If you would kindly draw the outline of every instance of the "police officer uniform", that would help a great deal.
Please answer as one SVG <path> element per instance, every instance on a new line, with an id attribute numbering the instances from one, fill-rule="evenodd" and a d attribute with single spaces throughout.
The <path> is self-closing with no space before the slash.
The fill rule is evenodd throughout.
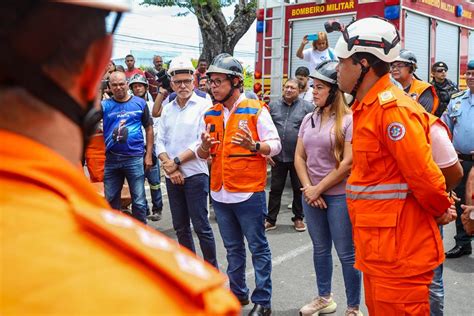
<path id="1" fill-rule="evenodd" d="M 466 234 L 461 221 L 461 215 L 463 211 L 459 205 L 465 204 L 465 197 L 467 177 L 474 163 L 474 95 L 469 89 L 453 95 L 445 113 L 443 114 L 442 119 L 448 126 L 452 134 L 453 140 L 453 144 L 457 152 L 463 168 L 464 175 L 462 181 L 454 191 L 461 200 L 460 203 L 456 203 L 456 208 L 458 216 L 456 220 L 456 246 L 445 254 L 447 258 L 455 258 L 472 252 L 471 237 Z"/>
<path id="2" fill-rule="evenodd" d="M 440 83 L 433 79 L 430 83 L 434 87 L 439 98 L 439 105 L 437 109 L 434 114 L 439 117 L 443 114 L 447 107 L 450 101 L 452 95 L 459 91 L 456 84 L 452 81 L 446 78 L 442 83 Z M 432 72 L 439 68 L 443 68 L 448 72 L 448 67 L 445 63 L 441 62 L 436 62 L 432 67 Z"/>

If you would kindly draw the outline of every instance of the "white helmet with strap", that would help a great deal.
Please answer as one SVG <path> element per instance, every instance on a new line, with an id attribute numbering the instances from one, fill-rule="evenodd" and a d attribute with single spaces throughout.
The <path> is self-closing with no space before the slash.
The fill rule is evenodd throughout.
<path id="1" fill-rule="evenodd" d="M 342 34 L 336 43 L 335 50 L 336 55 L 341 58 L 348 58 L 357 53 L 369 53 L 375 56 L 382 61 L 389 63 L 393 62 L 399 55 L 400 49 L 400 36 L 395 26 L 386 20 L 379 17 L 371 17 L 358 20 L 350 24 L 342 30 Z"/>

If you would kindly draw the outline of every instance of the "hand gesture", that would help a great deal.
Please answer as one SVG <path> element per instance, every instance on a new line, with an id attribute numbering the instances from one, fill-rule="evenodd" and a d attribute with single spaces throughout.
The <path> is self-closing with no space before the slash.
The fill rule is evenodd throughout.
<path id="1" fill-rule="evenodd" d="M 308 41 L 307 36 L 306 34 L 303 38 L 302 43 L 302 45 L 305 45 L 309 43 L 309 39 Z"/>
<path id="2" fill-rule="evenodd" d="M 169 174 L 170 180 L 173 184 L 178 185 L 184 185 L 185 180 L 182 174 L 179 170 L 177 170 Z"/>
<path id="3" fill-rule="evenodd" d="M 153 161 L 151 155 L 145 155 L 144 160 L 144 166 L 145 172 L 149 171 L 152 167 L 153 165 Z"/>
<path id="4" fill-rule="evenodd" d="M 302 190 L 304 199 L 307 203 L 308 204 L 314 207 L 317 207 L 321 209 L 326 209 L 327 205 L 321 195 L 317 187 L 318 186 L 307 186 L 303 188 L 300 189 Z"/>
<path id="5" fill-rule="evenodd" d="M 179 166 L 174 162 L 175 161 L 170 159 L 165 161 L 162 164 L 164 170 L 167 175 L 169 175 L 175 171 L 178 170 Z"/>
<path id="6" fill-rule="evenodd" d="M 456 208 L 454 204 L 447 209 L 445 213 L 444 213 L 440 216 L 435 218 L 437 224 L 440 225 L 445 225 L 451 222 L 456 220 L 457 216 Z"/>
<path id="7" fill-rule="evenodd" d="M 471 236 L 474 235 L 474 220 L 470 219 L 470 216 L 471 212 L 474 212 L 474 206 L 470 205 L 461 205 L 461 206 L 464 211 L 462 215 L 461 214 L 461 219 L 465 230 L 467 234 Z"/>
<path id="8" fill-rule="evenodd" d="M 240 128 L 240 130 L 244 133 L 241 133 L 237 132 L 232 138 L 231 143 L 235 144 L 246 149 L 250 150 L 254 150 L 255 148 L 255 142 L 252 137 L 252 134 L 248 127 Z"/>
<path id="9" fill-rule="evenodd" d="M 266 160 L 269 165 L 273 167 L 276 165 L 276 164 L 273 159 L 269 156 L 266 156 Z"/>
<path id="10" fill-rule="evenodd" d="M 208 152 L 212 146 L 217 145 L 215 144 L 220 144 L 220 141 L 216 140 L 215 139 L 215 138 L 210 135 L 211 124 L 207 124 L 206 129 L 206 131 L 201 134 L 201 146 L 202 150 Z"/>

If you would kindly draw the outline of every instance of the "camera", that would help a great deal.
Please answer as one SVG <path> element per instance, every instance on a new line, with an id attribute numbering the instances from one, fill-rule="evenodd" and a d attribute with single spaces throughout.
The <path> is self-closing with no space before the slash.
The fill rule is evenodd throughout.
<path id="1" fill-rule="evenodd" d="M 109 85 L 109 80 L 102 80 L 100 86 L 100 90 L 104 91 L 105 90 L 109 88 L 108 83 Z"/>
<path id="2" fill-rule="evenodd" d="M 345 26 L 338 21 L 336 20 L 331 20 L 327 22 L 325 22 L 324 26 L 327 33 L 331 33 L 335 31 L 343 32 L 344 27 Z"/>
<path id="3" fill-rule="evenodd" d="M 170 85 L 170 77 L 167 72 L 166 69 L 161 69 L 156 75 L 157 78 L 156 81 L 161 84 L 161 88 L 162 87 L 170 92 L 172 92 L 172 89 Z"/>

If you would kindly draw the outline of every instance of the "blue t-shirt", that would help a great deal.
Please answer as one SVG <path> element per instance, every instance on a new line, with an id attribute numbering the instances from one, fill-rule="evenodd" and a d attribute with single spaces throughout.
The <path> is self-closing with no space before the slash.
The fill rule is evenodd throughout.
<path id="1" fill-rule="evenodd" d="M 119 102 L 111 98 L 102 101 L 103 121 L 103 128 L 106 147 L 106 151 L 128 156 L 144 156 L 144 136 L 141 127 L 148 127 L 151 123 L 151 117 L 146 102 L 141 98 L 133 96 L 127 102 Z"/>

